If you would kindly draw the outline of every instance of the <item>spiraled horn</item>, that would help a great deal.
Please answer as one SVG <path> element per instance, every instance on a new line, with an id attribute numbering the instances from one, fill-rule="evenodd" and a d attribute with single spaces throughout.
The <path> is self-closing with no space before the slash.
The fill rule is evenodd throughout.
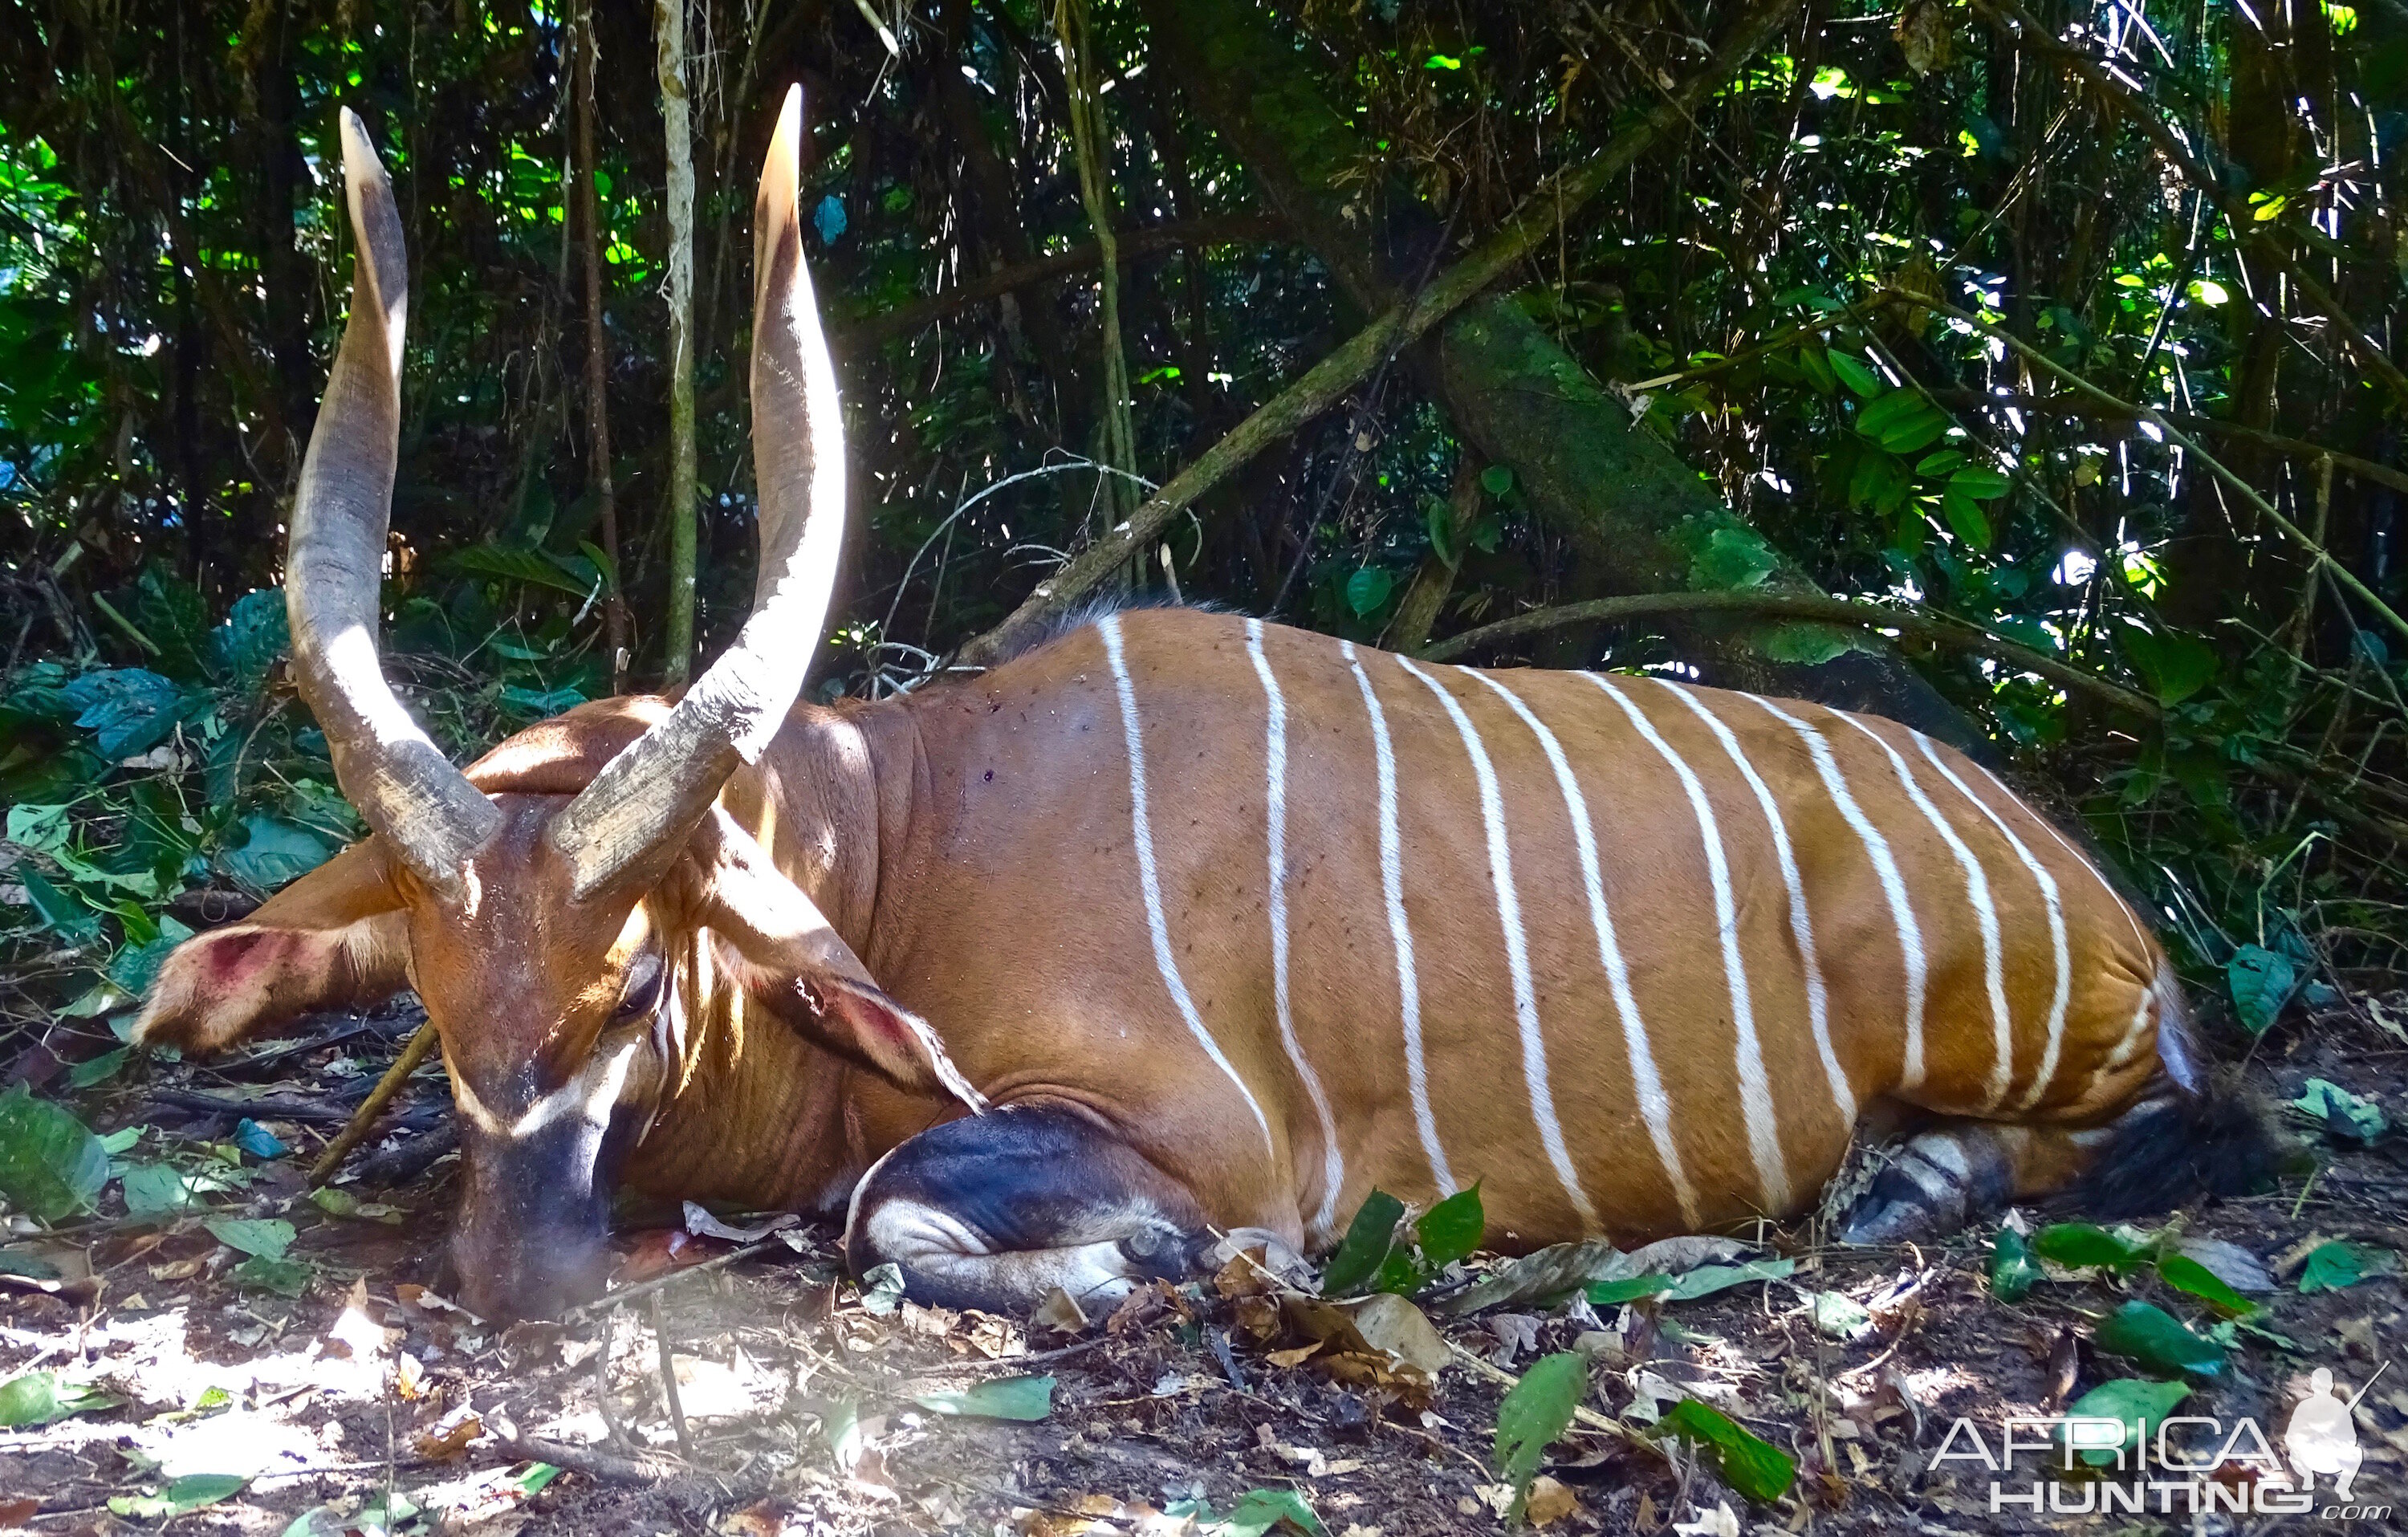
<path id="1" fill-rule="evenodd" d="M 359 119 L 346 108 L 339 114 L 348 208 L 356 243 L 351 311 L 307 452 L 288 533 L 287 604 L 297 687 L 325 733 L 338 783 L 353 806 L 423 882 L 448 896 L 459 892 L 463 862 L 499 826 L 499 812 L 444 755 L 403 709 L 381 673 L 377 646 L 380 585 L 396 457 L 408 278 L 403 233 L 389 180 Z"/>
<path id="2" fill-rule="evenodd" d="M 622 881 L 650 883 L 665 872 L 738 763 L 755 763 L 797 697 L 824 625 L 840 552 L 846 493 L 841 422 L 833 369 L 803 258 L 798 180 L 802 131 L 801 89 L 791 87 L 762 169 L 755 213 L 756 288 L 751 384 L 758 499 L 760 567 L 753 610 L 736 640 L 663 719 L 614 757 L 549 826 L 546 837 L 573 870 L 575 894 L 580 901 Z"/>

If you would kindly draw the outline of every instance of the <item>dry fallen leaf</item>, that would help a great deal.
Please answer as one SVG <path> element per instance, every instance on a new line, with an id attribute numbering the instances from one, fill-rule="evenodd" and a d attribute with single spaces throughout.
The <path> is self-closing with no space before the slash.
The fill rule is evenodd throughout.
<path id="1" fill-rule="evenodd" d="M 337 1320 L 327 1331 L 327 1339 L 339 1348 L 340 1355 L 358 1361 L 372 1360 L 383 1350 L 390 1337 L 388 1330 L 369 1314 L 366 1282 L 364 1276 L 355 1280 Z"/>
<path id="2" fill-rule="evenodd" d="M 1082 1334 L 1092 1326 L 1091 1321 L 1077 1300 L 1062 1287 L 1054 1286 L 1035 1310 L 1034 1320 L 1039 1326 L 1068 1334 Z"/>
<path id="3" fill-rule="evenodd" d="M 1544 1527 L 1579 1512 L 1580 1501 L 1570 1487 L 1553 1477 L 1541 1474 L 1532 1484 L 1525 1508 L 1527 1519 L 1532 1526 Z"/>
<path id="4" fill-rule="evenodd" d="M 422 1432 L 412 1439 L 412 1447 L 421 1458 L 432 1461 L 445 1460 L 462 1454 L 483 1431 L 482 1420 L 475 1411 L 465 1408 L 449 1416 L 431 1430 Z"/>
<path id="5" fill-rule="evenodd" d="M 781 1537 L 786 1529 L 784 1511 L 774 1501 L 764 1499 L 751 1505 L 731 1513 L 719 1522 L 717 1530 L 724 1537 Z"/>
<path id="6" fill-rule="evenodd" d="M 1376 1294 L 1351 1307 L 1355 1332 L 1369 1348 L 1385 1354 L 1398 1362 L 1435 1377 L 1452 1359 L 1450 1349 L 1423 1312 L 1407 1299 L 1390 1294 Z"/>
<path id="7" fill-rule="evenodd" d="M 1690 1522 L 1674 1522 L 1671 1530 L 1681 1537 L 1741 1537 L 1742 1529 L 1737 1517 L 1727 1501 L 1720 1501 L 1713 1511 L 1701 1513 L 1698 1519 Z"/>

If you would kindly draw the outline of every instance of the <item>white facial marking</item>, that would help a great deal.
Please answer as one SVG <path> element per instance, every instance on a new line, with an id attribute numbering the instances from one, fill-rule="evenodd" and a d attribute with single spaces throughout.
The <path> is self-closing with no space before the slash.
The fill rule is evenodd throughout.
<path id="1" fill-rule="evenodd" d="M 2043 898 L 2051 937 L 2055 968 L 2055 987 L 2046 1022 L 2043 1053 L 2029 1087 L 2015 1108 L 2027 1111 L 2039 1100 L 2056 1072 L 2061 1053 L 2071 988 L 2071 953 L 2059 888 L 2054 877 L 2001 818 L 1957 776 L 1936 753 L 1930 739 L 1916 731 L 1914 738 L 1924 755 L 1953 787 L 1978 810 L 2002 836 L 2033 878 Z"/>
<path id="2" fill-rule="evenodd" d="M 1125 664 L 1118 615 L 1108 615 L 1096 622 L 1115 683 L 1128 762 L 1133 827 L 1132 839 L 1155 961 L 1164 984 L 1187 1027 L 1204 1052 L 1238 1091 L 1257 1122 L 1268 1154 L 1274 1148 L 1266 1115 L 1252 1092 L 1225 1056 L 1206 1026 L 1178 970 L 1168 931 L 1150 824 L 1143 748 L 1132 682 Z"/>
<path id="3" fill-rule="evenodd" d="M 1657 682 L 1707 725 L 1751 789 L 1767 821 L 1788 898 L 1791 930 L 1800 954 L 1811 1028 L 1842 1125 L 1853 1127 L 1858 1109 L 1853 1087 L 1838 1061 L 1828 1029 L 1827 988 L 1817 955 L 1799 868 L 1773 794 L 1742 750 L 1734 733 L 1688 689 L 1659 679 Z"/>
<path id="4" fill-rule="evenodd" d="M 1806 747 L 1825 788 L 1867 851 L 1891 912 L 1901 950 L 1905 984 L 1904 1050 L 1900 1088 L 1918 1087 L 1924 1078 L 1923 1032 L 1928 963 L 1920 930 L 1913 912 L 1899 868 L 1886 840 L 1854 798 L 1826 740 L 1813 727 L 1764 697 L 1744 696 L 1793 728 Z"/>
<path id="5" fill-rule="evenodd" d="M 1832 714 L 1875 743 L 1891 765 L 1903 791 L 1946 845 L 1964 875 L 1967 900 L 1973 911 L 1984 947 L 1985 981 L 1993 1021 L 1994 1060 L 1985 1091 L 1985 1107 L 1995 1109 L 2003 1101 L 2012 1082 L 2014 1068 L 2013 1024 L 2004 990 L 2002 951 L 1999 920 L 1985 874 L 1978 859 L 1925 793 L 1903 757 L 1883 738 L 1852 715 L 1833 711 Z"/>
<path id="6" fill-rule="evenodd" d="M 1344 1163 L 1331 1107 L 1319 1079 L 1306 1057 L 1295 1030 L 1289 994 L 1289 934 L 1285 846 L 1287 754 L 1285 701 L 1263 651 L 1261 620 L 1246 620 L 1249 654 L 1267 698 L 1267 796 L 1268 900 L 1271 944 L 1275 1015 L 1283 1044 L 1316 1112 L 1323 1142 L 1323 1196 L 1311 1226 L 1324 1235 L 1332 1232 L 1336 1202 L 1344 1182 Z"/>
<path id="7" fill-rule="evenodd" d="M 629 1039 L 609 1056 L 591 1056 L 577 1075 L 556 1089 L 535 1099 L 523 1113 L 508 1122 L 484 1104 L 447 1056 L 456 1110 L 485 1134 L 507 1140 L 523 1139 L 561 1120 L 580 1116 L 595 1128 L 606 1128 L 619 1099 L 635 1055 L 644 1042 L 639 1039 Z"/>
<path id="8" fill-rule="evenodd" d="M 1580 674 L 1615 701 L 1633 726 L 1673 770 L 1682 784 L 1698 823 L 1715 905 L 1717 931 L 1735 1029 L 1735 1066 L 1753 1161 L 1767 1211 L 1784 1214 L 1791 1203 L 1791 1187 L 1753 1011 L 1752 996 L 1739 942 L 1736 902 L 1719 827 L 1712 804 L 1695 771 L 1660 734 L 1653 723 L 1621 690 L 1599 674 Z"/>

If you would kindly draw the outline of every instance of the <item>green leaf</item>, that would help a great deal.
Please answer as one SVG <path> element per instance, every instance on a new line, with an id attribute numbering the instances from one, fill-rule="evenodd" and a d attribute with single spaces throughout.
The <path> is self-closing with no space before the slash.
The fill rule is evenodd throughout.
<path id="1" fill-rule="evenodd" d="M 1241 1496 L 1226 1516 L 1206 1521 L 1201 1530 L 1211 1537 L 1263 1537 L 1284 1518 L 1308 1533 L 1320 1534 L 1326 1530 L 1298 1491 L 1292 1489 L 1253 1488 Z"/>
<path id="2" fill-rule="evenodd" d="M 1677 1434 L 1701 1449 L 1710 1451 L 1725 1481 L 1751 1501 L 1767 1504 L 1785 1495 L 1795 1478 L 1796 1459 L 1752 1434 L 1716 1410 L 1693 1399 L 1684 1399 L 1663 1415 L 1657 1424 L 1658 1434 Z"/>
<path id="3" fill-rule="evenodd" d="M 1903 455 L 1916 452 L 1926 448 L 1944 433 L 1950 424 L 1947 415 L 1918 395 L 1915 400 L 1916 409 L 1899 414 L 1895 420 L 1885 424 L 1876 437 L 1885 450 Z"/>
<path id="4" fill-rule="evenodd" d="M 2031 1249 L 2044 1259 L 2069 1269 L 2104 1268 L 2121 1273 L 2133 1270 L 2147 1260 L 2150 1251 L 2092 1224 L 2064 1223 L 2042 1228 L 2031 1240 Z"/>
<path id="5" fill-rule="evenodd" d="M 1927 455 L 1915 465 L 1916 473 L 1923 475 L 1937 475 L 1949 472 L 1968 463 L 1967 455 L 1960 451 L 1951 449 L 1938 451 Z"/>
<path id="6" fill-rule="evenodd" d="M 2134 1378 L 2109 1382 L 2083 1396 L 2066 1411 L 2070 1420 L 2118 1421 L 2124 1428 L 2123 1440 L 2113 1448 L 2086 1441 L 2077 1444 L 2083 1461 L 2102 1466 L 2114 1460 L 2145 1434 L 2147 1425 L 2159 1424 L 2189 1393 L 2189 1388 L 2181 1382 L 2158 1382 Z"/>
<path id="7" fill-rule="evenodd" d="M 0 1096 L 0 1192 L 15 1206 L 50 1223 L 89 1208 L 108 1178 L 108 1158 L 101 1141 L 73 1114 L 60 1106 L 33 1098 L 22 1084 Z"/>
<path id="8" fill-rule="evenodd" d="M 2310 1078 L 2300 1098 L 2287 1102 L 2292 1109 L 2308 1117 L 2322 1123 L 2329 1135 L 2344 1140 L 2371 1144 L 2388 1129 L 2387 1118 L 2377 1104 L 2323 1078 Z"/>
<path id="9" fill-rule="evenodd" d="M 1513 476 L 1510 467 L 1500 464 L 1487 466 L 1481 473 L 1480 482 L 1484 490 L 1492 496 L 1502 497 L 1510 492 L 1513 483 Z"/>
<path id="10" fill-rule="evenodd" d="M 59 889 L 37 871 L 21 863 L 10 872 L 25 888 L 30 903 L 44 921 L 67 943 L 79 946 L 92 943 L 101 936 L 98 920 L 83 903 Z"/>
<path id="11" fill-rule="evenodd" d="M 1376 567 L 1364 567 L 1354 572 L 1346 582 L 1344 592 L 1348 605 L 1358 617 L 1369 618 L 1387 601 L 1394 585 L 1393 578 L 1385 569 Z"/>
<path id="12" fill-rule="evenodd" d="M 2347 1288 L 2372 1275 L 2384 1273 L 2393 1265 L 2393 1257 L 2380 1249 L 2337 1241 L 2321 1244 L 2308 1256 L 2296 1286 L 2302 1295 Z"/>
<path id="13" fill-rule="evenodd" d="M 2125 1357 L 2161 1371 L 2213 1377 L 2223 1372 L 2226 1357 L 2224 1346 L 2200 1335 L 2163 1310 L 2144 1301 L 2128 1300 L 2096 1329 L 2095 1344 L 2101 1351 Z"/>
<path id="14" fill-rule="evenodd" d="M 281 1141 L 256 1121 L 247 1117 L 237 1121 L 232 1141 L 244 1152 L 262 1160 L 270 1160 L 283 1156 L 290 1150 Z"/>
<path id="15" fill-rule="evenodd" d="M 130 1048 L 121 1047 L 79 1063 L 64 1075 L 69 1087 L 79 1090 L 92 1087 L 111 1078 L 122 1068 L 130 1054 Z"/>
<path id="16" fill-rule="evenodd" d="M 134 1165 L 125 1171 L 122 1184 L 129 1217 L 146 1217 L 179 1214 L 196 1204 L 197 1188 L 181 1171 L 162 1162 Z"/>
<path id="17" fill-rule="evenodd" d="M 67 847 L 73 831 L 69 819 L 70 805 L 63 803 L 46 805 L 20 804 L 9 807 L 6 819 L 6 837 L 8 841 L 37 853 L 53 854 Z"/>
<path id="18" fill-rule="evenodd" d="M 1514 1487 L 1515 1496 L 1510 1519 L 1520 1522 L 1531 1482 L 1546 1449 L 1569 1429 L 1588 1385 L 1585 1358 L 1574 1352 L 1560 1352 L 1539 1359 L 1499 1402 L 1493 1458 L 1501 1479 Z"/>
<path id="19" fill-rule="evenodd" d="M 64 1383 L 51 1372 L 33 1372 L 0 1385 L 0 1429 L 12 1429 L 48 1424 L 71 1415 L 111 1408 L 125 1401 L 88 1385 Z"/>
<path id="20" fill-rule="evenodd" d="M 2246 1299 L 2196 1259 L 2181 1254 L 2171 1254 L 2160 1257 L 2157 1267 L 2159 1276 L 2167 1285 L 2204 1301 L 2226 1316 L 2241 1316 L 2257 1311 L 2257 1305 Z"/>
<path id="21" fill-rule="evenodd" d="M 132 998 L 140 998 L 147 992 L 158 970 L 171 953 L 190 935 L 190 931 L 178 923 L 179 935 L 162 934 L 147 942 L 125 947 L 112 961 L 108 970 L 108 980 Z"/>
<path id="22" fill-rule="evenodd" d="M 1586 1288 L 1585 1297 L 1593 1306 L 1616 1306 L 1643 1299 L 1662 1297 L 1670 1294 L 1674 1284 L 1670 1277 L 1658 1274 L 1647 1274 L 1592 1283 Z"/>
<path id="23" fill-rule="evenodd" d="M 1010 1377 L 979 1382 L 964 1391 L 924 1394 L 914 1400 L 923 1407 L 939 1414 L 1018 1421 L 1040 1421 L 1049 1415 L 1055 1378 L 1049 1375 Z"/>
<path id="24" fill-rule="evenodd" d="M 1426 500 L 1424 510 L 1426 530 L 1432 551 L 1443 564 L 1452 568 L 1459 565 L 1462 552 L 1455 543 L 1452 510 L 1442 499 L 1430 497 Z"/>
<path id="25" fill-rule="evenodd" d="M 1834 374 L 1856 395 L 1869 399 L 1880 394 L 1885 386 L 1878 375 L 1859 359 L 1848 353 L 1834 351 L 1828 353 L 1828 361 Z"/>
<path id="26" fill-rule="evenodd" d="M 1389 1256 L 1398 1225 L 1404 1215 L 1403 1202 L 1376 1187 L 1365 1199 L 1324 1272 L 1321 1286 L 1326 1296 L 1348 1296 L 1364 1288 Z"/>
<path id="27" fill-rule="evenodd" d="M 232 1268 L 227 1273 L 239 1286 L 270 1291 L 291 1299 L 302 1295 L 314 1271 L 306 1262 L 290 1258 L 256 1256 Z"/>
<path id="28" fill-rule="evenodd" d="M 1952 489 L 1942 496 L 1942 511 L 1950 530 L 1968 545 L 1978 551 L 1988 551 L 1995 537 L 1989 520 L 1978 503 Z"/>
<path id="29" fill-rule="evenodd" d="M 247 1255 L 270 1258 L 280 1258 L 288 1252 L 296 1232 L 290 1222 L 282 1219 L 210 1218 L 203 1225 L 223 1243 Z"/>
<path id="30" fill-rule="evenodd" d="M 2002 1302 L 2013 1303 L 2022 1300 L 2044 1273 L 2033 1257 L 2031 1246 L 2023 1234 L 2012 1228 L 2001 1226 L 1995 1234 L 1989 1271 L 1989 1285 L 1993 1296 Z"/>
<path id="31" fill-rule="evenodd" d="M 1667 1300 L 1670 1301 L 1696 1300 L 1742 1285 L 1786 1278 L 1796 1271 L 1796 1261 L 1785 1258 L 1755 1260 L 1735 1266 L 1716 1265 L 1700 1266 L 1674 1278 Z"/>
<path id="32" fill-rule="evenodd" d="M 1688 579 L 1692 588 L 1710 591 L 1748 589 L 1762 584 L 1781 563 L 1760 534 L 1751 529 L 1726 524 L 1714 527 L 1693 560 Z"/>
<path id="33" fill-rule="evenodd" d="M 1813 345 L 1802 345 L 1798 349 L 1797 361 L 1811 386 L 1823 395 L 1829 396 L 1834 393 L 1837 381 L 1832 366 L 1820 348 Z"/>
<path id="34" fill-rule="evenodd" d="M 2125 653 L 2165 704 L 2176 704 L 2191 697 L 2214 680 L 2219 665 L 2214 649 L 2195 637 L 2164 631 L 2152 631 L 2128 625 L 2117 632 L 2117 639 Z"/>
<path id="35" fill-rule="evenodd" d="M 182 690 L 168 679 L 140 668 L 91 671 L 75 680 L 63 691 L 65 700 L 79 711 L 75 724 L 94 733 L 94 751 L 112 763 L 148 751 L 172 732 L 183 699 Z"/>
<path id="36" fill-rule="evenodd" d="M 36 1280 L 54 1280 L 61 1278 L 61 1271 L 55 1264 L 30 1250 L 0 1249 L 0 1274 L 14 1275 Z"/>
<path id="37" fill-rule="evenodd" d="M 1485 1229 L 1485 1218 L 1478 1183 L 1433 1205 L 1414 1225 L 1425 1261 L 1431 1270 L 1438 1271 L 1475 1251 Z"/>
<path id="38" fill-rule="evenodd" d="M 241 1491 L 250 1483 L 249 1477 L 227 1474 L 192 1474 L 171 1480 L 156 1495 L 111 1497 L 108 1502 L 110 1511 L 118 1515 L 139 1519 L 156 1519 L 175 1516 L 219 1502 Z"/>
<path id="39" fill-rule="evenodd" d="M 1773 660 L 1815 667 L 1859 647 L 1856 634 L 1834 625 L 1798 622 L 1776 625 L 1761 642 L 1764 654 Z"/>
<path id="40" fill-rule="evenodd" d="M 336 851 L 332 843 L 312 830 L 264 813 L 253 812 L 240 823 L 250 836 L 241 846 L 222 853 L 219 858 L 229 873 L 247 886 L 264 892 L 275 890 L 324 863 Z"/>
<path id="41" fill-rule="evenodd" d="M 2227 964 L 2228 984 L 2240 1024 L 2253 1037 L 2262 1037 L 2272 1026 L 2298 985 L 2298 964 L 2287 955 L 2251 943 L 2239 947 Z"/>
<path id="42" fill-rule="evenodd" d="M 2012 488 L 2012 481 L 2008 476 L 1986 467 L 1972 467 L 1956 470 L 1949 478 L 1948 489 L 1977 501 L 1995 499 L 2005 495 Z"/>
<path id="43" fill-rule="evenodd" d="M 235 601 L 225 621 L 211 633 L 209 643 L 212 662 L 229 683 L 255 693 L 264 683 L 276 662 L 289 651 L 290 639 L 284 591 L 278 587 L 251 591 Z"/>
<path id="44" fill-rule="evenodd" d="M 1845 1293 L 1835 1291 L 1822 1291 L 1814 1294 L 1812 1303 L 1812 1315 L 1816 1329 L 1828 1337 L 1844 1341 L 1859 1339 L 1873 1328 L 1873 1319 L 1869 1310 Z"/>

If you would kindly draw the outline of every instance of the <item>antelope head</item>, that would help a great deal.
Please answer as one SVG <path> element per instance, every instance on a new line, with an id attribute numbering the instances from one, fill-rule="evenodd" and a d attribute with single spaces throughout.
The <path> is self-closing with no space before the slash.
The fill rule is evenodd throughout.
<path id="1" fill-rule="evenodd" d="M 451 1250 L 464 1301 L 487 1317 L 548 1316 L 599 1286 L 611 1162 L 657 1110 L 685 1037 L 693 946 L 710 942 L 723 959 L 712 973 L 752 990 L 781 1017 L 903 1080 L 924 1084 L 941 1060 L 924 1027 L 886 998 L 810 899 L 715 803 L 738 765 L 755 762 L 794 705 L 823 628 L 838 556 L 845 493 L 838 401 L 803 255 L 797 208 L 800 90 L 789 91 L 766 161 L 756 202 L 756 289 L 751 375 L 761 554 L 754 609 L 736 642 L 678 701 L 635 712 L 648 725 L 582 781 L 486 795 L 409 718 L 381 674 L 376 637 L 398 429 L 407 282 L 402 230 L 388 180 L 356 116 L 340 114 L 348 205 L 356 241 L 351 309 L 306 458 L 288 533 L 287 590 L 296 685 L 325 732 L 341 788 L 374 832 L 305 903 L 340 911 L 288 914 L 302 887 L 287 892 L 280 923 L 237 925 L 188 942 L 163 969 L 138 1027 L 141 1038 L 206 1051 L 305 1006 L 414 985 L 438 1033 L 459 1117 L 467 1178 Z"/>

